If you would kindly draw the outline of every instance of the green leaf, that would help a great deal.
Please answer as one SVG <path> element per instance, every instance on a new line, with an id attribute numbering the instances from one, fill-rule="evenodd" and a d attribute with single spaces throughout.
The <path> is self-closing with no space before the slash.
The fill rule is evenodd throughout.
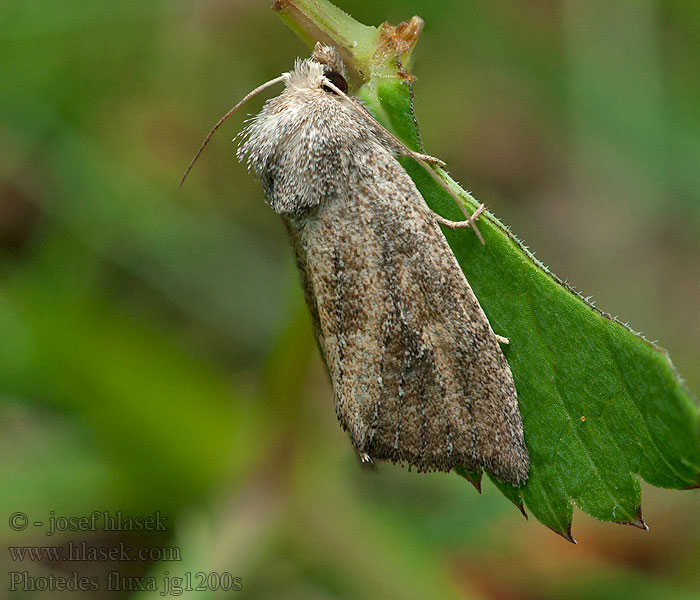
<path id="1" fill-rule="evenodd" d="M 445 235 L 496 332 L 511 339 L 504 350 L 515 379 L 531 462 L 530 478 L 521 489 L 491 478 L 495 485 L 518 507 L 525 506 L 544 524 L 573 542 L 570 530 L 574 505 L 597 519 L 646 527 L 641 517 L 641 493 L 639 477 L 658 487 L 681 489 L 700 488 L 700 447 L 697 406 L 665 352 L 590 304 L 547 270 L 500 221 L 488 213 L 479 219 L 479 228 L 486 242 L 483 247 L 470 230 L 445 230 Z M 334 20 L 336 8 L 324 0 L 277 1 L 276 8 L 303 29 L 307 40 L 320 39 L 340 47 L 341 53 L 357 72 L 368 74 L 357 94 L 377 117 L 411 148 L 420 149 L 420 138 L 412 107 L 412 77 L 403 70 L 420 28 L 416 16 L 409 24 L 359 29 L 347 15 Z M 454 201 L 414 160 L 400 159 L 431 208 L 451 220 L 462 218 Z M 472 210 L 479 204 L 441 169 L 436 171 Z M 350 31 L 362 31 L 361 53 L 354 57 Z M 478 486 L 480 474 L 462 470 L 458 473 Z M 375 53 L 367 52 L 367 45 L 374 39 Z M 313 19 L 324 14 L 322 27 Z"/>

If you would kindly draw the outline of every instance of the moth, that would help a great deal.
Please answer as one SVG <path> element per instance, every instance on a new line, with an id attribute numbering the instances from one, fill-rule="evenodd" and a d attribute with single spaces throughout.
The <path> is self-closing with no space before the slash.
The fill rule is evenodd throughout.
<path id="1" fill-rule="evenodd" d="M 268 205 L 283 219 L 294 251 L 316 339 L 331 378 L 336 415 L 364 461 L 381 460 L 410 465 L 420 471 L 448 471 L 461 464 L 471 470 L 484 468 L 500 479 L 520 486 L 528 477 L 529 460 L 513 377 L 498 342 L 508 341 L 494 333 L 439 226 L 471 227 L 484 206 L 464 221 L 451 222 L 432 212 L 395 156 L 410 155 L 432 173 L 428 163 L 442 164 L 440 160 L 411 151 L 381 126 L 348 91 L 346 68 L 335 48 L 317 43 L 310 59 L 297 59 L 293 70 L 253 90 L 215 125 L 187 170 L 184 177 L 218 127 L 249 98 L 274 84 L 285 83 L 283 92 L 268 101 L 243 132 L 237 155 L 259 176 Z"/>

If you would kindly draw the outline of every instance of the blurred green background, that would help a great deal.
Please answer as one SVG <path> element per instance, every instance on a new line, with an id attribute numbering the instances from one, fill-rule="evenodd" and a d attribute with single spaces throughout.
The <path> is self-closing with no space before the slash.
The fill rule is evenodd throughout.
<path id="1" fill-rule="evenodd" d="M 696 598 L 700 597 L 700 493 L 644 489 L 643 506 L 649 532 L 597 522 L 581 513 L 574 514 L 575 547 L 532 520 L 528 522 L 487 482 L 482 496 L 456 475 L 421 475 L 381 463 L 376 474 L 362 470 L 334 415 L 329 384 L 315 348 L 285 234 L 276 215 L 265 205 L 259 185 L 235 159 L 231 139 L 243 126 L 243 115 L 231 119 L 205 152 L 182 191 L 178 179 L 209 127 L 250 89 L 292 67 L 294 58 L 309 53 L 263 1 L 6 0 L 0 9 L 0 511 L 2 540 L 0 582 L 11 571 L 104 577 L 109 572 L 154 576 L 227 571 L 242 578 L 242 590 L 234 593 L 191 592 L 193 598 Z M 539 259 L 606 310 L 667 348 L 692 390 L 700 387 L 700 5 L 690 0 L 494 1 L 342 0 L 336 4 L 369 25 L 421 16 L 427 23 L 415 53 L 416 109 L 427 152 L 445 159 L 455 176 L 536 252 Z M 168 516 L 169 531 L 150 535 L 67 532 L 48 537 L 40 527 L 13 532 L 6 519 L 17 510 L 34 520 L 90 514 L 93 510 Z M 120 563 L 15 561 L 5 546 L 61 544 L 69 539 L 97 546 L 178 546 L 182 560 Z M 3 582 L 0 598 L 156 598 L 159 593 L 100 592 L 10 592 Z M 257 98 L 246 109 L 256 113 L 263 101 Z"/>

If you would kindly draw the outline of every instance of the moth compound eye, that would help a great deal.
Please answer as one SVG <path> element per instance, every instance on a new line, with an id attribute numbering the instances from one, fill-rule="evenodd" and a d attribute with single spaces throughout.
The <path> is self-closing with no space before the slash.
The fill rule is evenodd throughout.
<path id="1" fill-rule="evenodd" d="M 341 74 L 336 71 L 329 70 L 329 71 L 324 72 L 324 75 L 333 85 L 344 93 L 347 93 L 348 89 L 348 85 L 346 80 Z M 328 91 L 334 93 L 332 89 L 324 84 L 323 88 Z"/>

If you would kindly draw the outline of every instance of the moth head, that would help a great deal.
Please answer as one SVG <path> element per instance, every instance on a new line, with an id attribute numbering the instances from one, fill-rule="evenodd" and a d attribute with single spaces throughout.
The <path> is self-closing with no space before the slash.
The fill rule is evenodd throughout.
<path id="1" fill-rule="evenodd" d="M 324 69 L 324 76 L 336 87 L 344 93 L 348 92 L 347 71 L 345 65 L 340 55 L 334 47 L 321 44 L 317 42 L 314 47 L 311 58 L 322 65 Z M 333 91 L 327 86 L 323 86 L 326 91 Z"/>
<path id="2" fill-rule="evenodd" d="M 309 90 L 321 90 L 328 94 L 344 96 L 347 100 L 352 101 L 346 94 L 348 89 L 346 68 L 340 55 L 332 46 L 327 46 L 317 42 L 314 48 L 311 58 L 303 60 L 297 59 L 294 69 L 257 87 L 232 108 L 214 125 L 189 164 L 180 182 L 181 187 L 192 167 L 211 138 L 224 122 L 252 97 L 275 84 L 284 83 L 286 87 L 285 91 L 277 98 L 285 98 L 278 106 L 289 108 L 289 102 L 294 103 L 294 99 L 307 98 Z M 266 106 L 274 106 L 274 101 Z M 249 133 L 251 128 L 246 128 Z"/>
<path id="3" fill-rule="evenodd" d="M 312 53 L 311 58 L 324 66 L 326 70 L 336 72 L 341 75 L 344 79 L 347 79 L 347 73 L 345 65 L 340 55 L 334 47 L 324 45 L 319 42 L 317 42 Z"/>
<path id="4" fill-rule="evenodd" d="M 345 94 L 348 90 L 347 75 L 347 70 L 341 57 L 334 47 L 323 45 L 317 41 L 310 59 L 298 60 L 293 71 L 288 74 L 287 86 L 293 88 L 320 88 L 327 92 L 335 94 L 334 87 Z"/>

